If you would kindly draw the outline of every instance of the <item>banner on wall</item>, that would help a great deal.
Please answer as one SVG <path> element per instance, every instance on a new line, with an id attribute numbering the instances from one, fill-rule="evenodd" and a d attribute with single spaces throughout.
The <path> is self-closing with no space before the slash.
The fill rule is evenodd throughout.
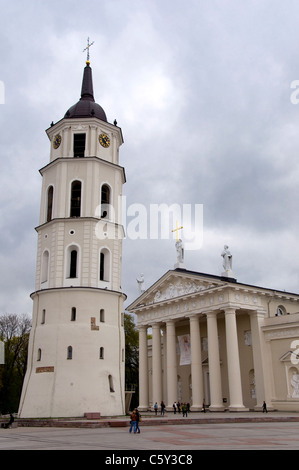
<path id="1" fill-rule="evenodd" d="M 186 335 L 178 336 L 178 340 L 180 352 L 180 365 L 187 365 L 191 364 L 191 351 L 190 336 L 191 335 L 187 334 Z"/>

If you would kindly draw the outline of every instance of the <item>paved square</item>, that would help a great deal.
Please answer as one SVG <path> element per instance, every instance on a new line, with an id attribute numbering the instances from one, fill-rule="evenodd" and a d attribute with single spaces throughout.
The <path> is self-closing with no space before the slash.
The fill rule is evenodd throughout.
<path id="1" fill-rule="evenodd" d="M 263 422 L 261 423 L 229 423 L 217 424 L 165 425 L 141 426 L 141 434 L 129 434 L 129 427 L 111 428 L 38 428 L 29 428 L 21 427 L 13 429 L 0 429 L 0 450 L 105 450 L 111 452 L 117 450 L 147 450 L 155 452 L 162 450 L 168 451 L 209 450 L 299 450 L 299 422 Z"/>

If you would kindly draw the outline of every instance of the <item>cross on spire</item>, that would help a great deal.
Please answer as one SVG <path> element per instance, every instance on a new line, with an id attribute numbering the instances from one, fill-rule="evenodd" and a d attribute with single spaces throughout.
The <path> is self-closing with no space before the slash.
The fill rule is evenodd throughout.
<path id="1" fill-rule="evenodd" d="M 83 51 L 83 52 L 87 51 L 87 58 L 86 63 L 88 66 L 90 62 L 89 57 L 90 59 L 89 51 L 90 47 L 94 44 L 94 40 L 91 44 L 89 41 L 89 36 L 87 39 L 87 46 Z"/>
<path id="2" fill-rule="evenodd" d="M 183 229 L 183 226 L 179 227 L 178 226 L 178 222 L 176 222 L 176 228 L 171 231 L 173 232 L 177 232 L 176 234 L 177 238 L 177 242 L 179 239 L 179 230 Z"/>

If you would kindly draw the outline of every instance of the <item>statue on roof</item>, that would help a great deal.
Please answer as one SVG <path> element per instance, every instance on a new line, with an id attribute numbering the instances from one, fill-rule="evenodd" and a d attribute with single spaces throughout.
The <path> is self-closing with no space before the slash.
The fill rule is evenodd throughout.
<path id="1" fill-rule="evenodd" d="M 221 254 L 221 255 L 223 258 L 223 265 L 224 271 L 222 274 L 222 276 L 232 278 L 234 278 L 234 275 L 232 269 L 232 255 L 229 249 L 228 245 L 224 245 L 224 249 Z"/>
<path id="2" fill-rule="evenodd" d="M 174 267 L 175 269 L 179 268 L 184 269 L 186 269 L 184 263 L 184 250 L 183 243 L 181 239 L 179 239 L 179 230 L 183 230 L 183 226 L 179 227 L 178 224 L 178 222 L 176 222 L 176 228 L 172 230 L 172 232 L 176 232 L 176 241 L 175 246 L 177 254 L 177 262 Z"/>
<path id="3" fill-rule="evenodd" d="M 183 263 L 184 261 L 184 250 L 183 243 L 181 239 L 178 239 L 175 244 L 177 255 L 177 262 L 179 263 Z"/>
<path id="4" fill-rule="evenodd" d="M 139 290 L 139 294 L 141 295 L 145 290 L 143 285 L 144 283 L 144 275 L 142 272 L 140 275 L 140 278 L 137 278 L 136 280 L 138 284 Z"/>
<path id="5" fill-rule="evenodd" d="M 232 268 L 232 256 L 227 245 L 224 245 L 224 249 L 221 255 L 223 258 L 223 267 L 225 271 L 231 270 Z"/>

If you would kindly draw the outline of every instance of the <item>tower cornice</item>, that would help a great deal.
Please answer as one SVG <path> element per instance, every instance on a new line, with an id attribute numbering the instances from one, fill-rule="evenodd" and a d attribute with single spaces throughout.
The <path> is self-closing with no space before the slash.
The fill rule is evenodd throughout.
<path id="1" fill-rule="evenodd" d="M 38 295 L 47 294 L 50 290 L 51 292 L 68 291 L 87 291 L 100 292 L 106 294 L 113 294 L 122 297 L 124 301 L 125 300 L 127 299 L 127 295 L 121 291 L 111 290 L 103 288 L 90 287 L 82 286 L 71 286 L 67 287 L 56 287 L 52 288 L 42 289 L 35 291 L 30 294 L 31 299 L 33 299 Z"/>
<path id="2" fill-rule="evenodd" d="M 91 156 L 89 157 L 77 158 L 63 157 L 59 157 L 54 160 L 43 167 L 39 170 L 40 173 L 43 177 L 44 171 L 56 165 L 66 162 L 69 164 L 74 164 L 74 165 L 79 163 L 85 164 L 87 160 L 88 161 L 94 161 L 108 166 L 114 168 L 118 169 L 122 172 L 123 178 L 122 184 L 126 182 L 126 178 L 125 171 L 124 167 L 100 158 L 95 156 Z"/>
<path id="3" fill-rule="evenodd" d="M 64 128 L 68 126 L 75 126 L 77 122 L 78 124 L 82 124 L 82 119 L 76 118 L 63 118 L 55 123 L 54 123 L 48 128 L 45 131 L 50 141 L 52 141 L 53 136 Z M 104 130 L 108 130 L 112 132 L 117 130 L 121 137 L 120 141 L 120 145 L 124 143 L 122 131 L 120 127 L 115 124 L 103 121 L 95 117 L 84 118 L 84 125 L 96 125 L 100 126 Z"/>
<path id="4" fill-rule="evenodd" d="M 122 237 L 120 238 L 124 238 L 125 236 L 124 228 L 122 224 L 118 224 L 117 222 L 95 217 L 89 217 L 74 217 L 58 218 L 54 218 L 49 221 L 39 225 L 35 227 L 36 232 L 38 232 L 42 229 L 47 226 L 53 225 L 54 223 L 65 222 L 69 222 L 80 221 L 80 223 L 86 221 L 90 221 L 95 223 L 96 224 L 102 221 L 103 223 L 108 224 L 117 228 L 122 231 Z"/>

